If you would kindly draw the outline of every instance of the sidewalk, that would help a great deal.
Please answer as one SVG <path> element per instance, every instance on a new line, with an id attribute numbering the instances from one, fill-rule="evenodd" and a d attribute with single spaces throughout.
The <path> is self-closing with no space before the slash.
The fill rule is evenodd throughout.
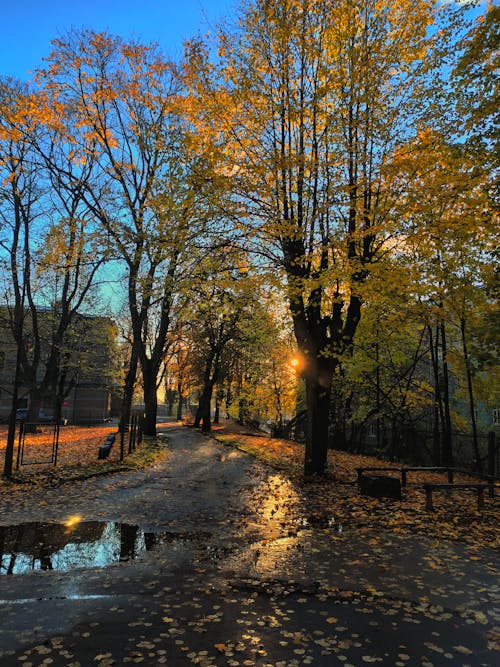
<path id="1" fill-rule="evenodd" d="M 100 521 L 121 531 L 115 550 L 122 553 L 131 526 L 137 558 L 91 569 L 78 567 L 0 576 L 0 665 L 117 665 L 140 663 L 150 665 L 346 665 L 378 664 L 385 666 L 496 665 L 498 658 L 499 627 L 497 554 L 487 546 L 400 532 L 378 520 L 373 526 L 350 522 L 344 500 L 321 517 L 311 509 L 308 488 L 236 450 L 188 428 L 168 423 L 161 426 L 170 456 L 152 470 L 124 473 L 33 492 L 27 497 L 3 500 L 0 523 L 5 526 L 30 522 L 61 522 L 78 515 L 81 526 Z M 93 551 L 86 542 L 79 552 Z M 148 540 L 156 541 L 154 548 L 146 549 Z M 4 550 L 3 565 L 9 557 Z"/>

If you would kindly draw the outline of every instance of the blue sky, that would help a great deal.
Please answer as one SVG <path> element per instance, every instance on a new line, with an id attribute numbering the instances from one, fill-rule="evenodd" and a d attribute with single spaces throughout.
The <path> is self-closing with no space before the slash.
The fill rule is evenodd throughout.
<path id="1" fill-rule="evenodd" d="M 204 33 L 220 19 L 233 13 L 232 8 L 238 4 L 238 0 L 0 0 L 0 75 L 6 75 L 25 80 L 30 78 L 30 70 L 43 66 L 42 58 L 49 55 L 51 48 L 50 41 L 73 27 L 84 27 L 119 35 L 125 38 L 134 37 L 144 42 L 157 41 L 169 57 L 177 59 L 181 56 L 183 40 L 199 33 Z M 441 0 L 443 2 L 466 3 L 470 0 Z M 480 0 L 480 4 L 484 7 L 486 0 Z"/>
<path id="2" fill-rule="evenodd" d="M 30 70 L 43 66 L 42 59 L 50 53 L 52 40 L 72 27 L 83 27 L 106 31 L 127 38 L 132 36 L 144 42 L 158 41 L 167 55 L 175 59 L 181 55 L 183 40 L 197 34 L 206 32 L 218 19 L 231 14 L 232 0 L 0 0 L 0 75 L 6 75 L 25 80 L 30 78 Z"/>

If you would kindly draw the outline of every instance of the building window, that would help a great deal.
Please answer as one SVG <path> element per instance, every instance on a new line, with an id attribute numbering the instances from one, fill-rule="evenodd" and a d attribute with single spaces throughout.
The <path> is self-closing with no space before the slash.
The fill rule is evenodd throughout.
<path id="1" fill-rule="evenodd" d="M 494 409 L 492 412 L 492 417 L 493 425 L 498 426 L 500 426 L 500 409 Z"/>

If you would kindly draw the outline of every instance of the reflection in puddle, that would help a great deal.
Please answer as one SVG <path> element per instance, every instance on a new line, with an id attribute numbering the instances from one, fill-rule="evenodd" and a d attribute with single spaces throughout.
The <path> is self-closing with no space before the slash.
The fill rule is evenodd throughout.
<path id="1" fill-rule="evenodd" d="M 293 526 L 299 503 L 299 497 L 292 483 L 281 475 L 277 474 L 271 476 L 263 481 L 255 490 L 253 497 L 249 499 L 252 507 L 260 517 L 266 521 L 266 537 L 271 538 L 281 537 L 285 533 Z"/>
<path id="2" fill-rule="evenodd" d="M 303 564 L 304 540 L 301 536 L 294 536 L 261 541 L 250 545 L 245 549 L 237 554 L 228 557 L 225 563 L 226 570 L 251 576 L 262 577 L 271 579 L 277 576 L 288 576 L 300 574 L 300 569 Z"/>
<path id="3" fill-rule="evenodd" d="M 34 570 L 50 570 L 67 571 L 80 568 L 104 567 L 120 561 L 132 560 L 159 545 L 167 543 L 181 543 L 186 540 L 205 539 L 211 535 L 207 533 L 198 533 L 148 532 L 135 525 L 111 522 L 83 522 L 79 521 L 64 524 L 42 523 L 29 523 L 0 528 L 0 574 L 19 574 Z"/>

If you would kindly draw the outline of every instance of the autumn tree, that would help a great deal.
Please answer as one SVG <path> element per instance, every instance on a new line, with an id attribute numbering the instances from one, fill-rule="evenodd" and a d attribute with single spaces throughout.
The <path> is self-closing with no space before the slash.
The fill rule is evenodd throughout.
<path id="1" fill-rule="evenodd" d="M 270 422 L 273 432 L 278 433 L 282 432 L 286 420 L 291 418 L 295 413 L 299 362 L 291 328 L 291 322 L 286 309 L 268 284 L 262 280 L 259 300 L 254 307 L 252 319 L 242 321 L 242 338 L 230 343 L 229 348 L 228 368 L 221 394 L 225 404 L 226 412 L 243 424 Z"/>
<path id="2" fill-rule="evenodd" d="M 2 250 L 3 288 L 7 304 L 8 322 L 4 323 L 11 330 L 16 350 L 16 358 L 12 390 L 12 398 L 5 458 L 4 471 L 5 476 L 10 477 L 12 472 L 16 411 L 20 387 L 22 382 L 22 372 L 28 361 L 28 353 L 26 321 L 26 313 L 29 301 L 32 296 L 31 283 L 33 270 L 31 256 L 33 250 L 32 229 L 40 213 L 39 203 L 42 193 L 36 182 L 29 141 L 16 127 L 20 102 L 28 92 L 25 85 L 9 79 L 1 79 L 0 84 L 0 245 Z"/>
<path id="3" fill-rule="evenodd" d="M 337 448 L 344 448 L 362 453 L 367 440 L 367 431 L 371 433 L 370 442 L 380 454 L 396 458 L 405 454 L 415 457 L 419 455 L 407 447 L 409 436 L 422 418 L 431 400 L 429 394 L 431 389 L 426 374 L 428 349 L 425 328 L 420 317 L 420 308 L 414 292 L 414 274 L 409 270 L 406 254 L 393 252 L 377 263 L 366 282 L 364 315 L 358 327 L 352 348 L 342 359 L 334 378 L 332 390 L 336 399 L 332 401 L 332 435 Z"/>
<path id="4" fill-rule="evenodd" d="M 243 346 L 252 322 L 258 297 L 255 281 L 249 278 L 247 274 L 241 270 L 239 258 L 229 249 L 223 248 L 208 255 L 199 270 L 198 282 L 192 287 L 193 298 L 189 308 L 189 337 L 192 360 L 191 364 L 198 378 L 199 390 L 199 405 L 195 420 L 195 426 L 201 425 L 204 432 L 211 431 L 211 405 L 214 387 L 221 384 L 229 369 L 229 362 L 232 357 L 231 345 Z"/>
<path id="5" fill-rule="evenodd" d="M 174 304 L 185 265 L 194 261 L 190 248 L 194 239 L 201 234 L 207 219 L 207 208 L 201 201 L 203 190 L 209 186 L 209 166 L 195 150 L 179 112 L 181 101 L 179 81 L 173 64 L 165 60 L 156 47 L 124 42 L 121 38 L 82 30 L 56 41 L 46 69 L 40 73 L 55 130 L 59 130 L 62 142 L 69 136 L 76 147 L 72 152 L 74 160 L 84 164 L 92 158 L 94 179 L 84 190 L 85 201 L 106 232 L 117 259 L 125 268 L 129 308 L 133 337 L 130 368 L 140 363 L 144 391 L 145 415 L 145 434 L 156 433 L 157 389 Z"/>
<path id="6" fill-rule="evenodd" d="M 259 0 L 243 4 L 237 29 L 219 31 L 219 61 L 209 65 L 202 45 L 195 41 L 187 50 L 189 81 L 201 130 L 207 133 L 215 122 L 219 133 L 224 133 L 227 171 L 237 202 L 243 202 L 244 215 L 259 244 L 283 271 L 296 340 L 305 360 L 308 427 L 305 463 L 305 474 L 324 473 L 326 465 L 332 380 L 341 356 L 351 347 L 362 311 L 364 283 L 393 229 L 385 224 L 397 193 L 386 190 L 380 173 L 396 146 L 412 133 L 425 106 L 424 75 L 433 64 L 432 39 L 427 33 L 436 13 L 434 2 L 390 2 L 370 0 L 331 3 L 323 0 Z"/>
<path id="7" fill-rule="evenodd" d="M 75 169 L 71 159 L 32 111 L 37 104 L 37 96 L 26 89 L 12 97 L 10 121 L 17 138 L 16 145 L 10 148 L 18 154 L 17 172 L 12 168 L 10 183 L 12 191 L 11 202 L 14 208 L 19 207 L 25 220 L 24 229 L 23 264 L 16 278 L 14 274 L 18 267 L 11 266 L 11 278 L 15 284 L 24 283 L 31 341 L 30 355 L 22 355 L 23 380 L 30 390 L 29 418 L 36 420 L 42 398 L 49 395 L 56 398 L 54 407 L 56 411 L 68 389 L 61 380 L 61 361 L 67 333 L 70 329 L 80 308 L 85 304 L 93 286 L 95 276 L 105 257 L 105 246 L 96 231 L 93 217 L 82 197 L 83 185 L 92 171 L 92 161 Z M 37 222 L 27 223 L 32 207 L 26 198 L 26 187 L 19 187 L 20 181 L 26 182 L 36 182 L 39 195 L 37 205 Z M 45 156 L 50 154 L 67 174 L 66 178 L 54 177 L 54 172 L 46 168 Z M 11 237 L 14 242 L 18 232 L 15 228 Z M 29 162 L 24 154 L 28 148 Z M 16 288 L 14 300 L 19 301 Z"/>
<path id="8" fill-rule="evenodd" d="M 484 301 L 485 285 L 484 277 L 488 271 L 489 257 L 495 246 L 495 227 L 498 221 L 489 194 L 489 172 L 472 146 L 466 143 L 450 143 L 438 132 L 424 131 L 412 147 L 399 156 L 400 176 L 407 175 L 401 215 L 408 223 L 405 244 L 416 285 L 414 294 L 421 304 L 422 319 L 427 328 L 434 379 L 436 417 L 440 423 L 442 464 L 452 465 L 454 460 L 452 434 L 454 418 L 452 404 L 451 361 L 458 347 L 463 363 L 476 465 L 480 465 L 476 419 L 472 360 L 469 353 L 470 345 L 469 323 L 474 312 Z"/>
<path id="9" fill-rule="evenodd" d="M 500 8 L 492 3 L 488 3 L 486 11 L 478 16 L 472 27 L 459 44 L 460 56 L 454 68 L 452 80 L 454 87 L 455 103 L 458 114 L 465 126 L 466 136 L 478 147 L 485 149 L 485 155 L 498 166 L 498 158 L 495 153 L 498 146 L 499 110 L 498 106 L 499 88 L 498 74 L 499 60 Z"/>
<path id="10" fill-rule="evenodd" d="M 4 225 L 2 247 L 9 256 L 5 277 L 8 285 L 6 298 L 10 319 L 9 325 L 17 348 L 17 358 L 10 432 L 14 429 L 14 419 L 17 402 L 16 394 L 20 386 L 29 393 L 28 419 L 36 422 L 42 400 L 50 398 L 55 417 L 59 421 L 62 401 L 71 388 L 67 365 L 74 362 L 75 350 L 70 341 L 77 314 L 89 295 L 96 273 L 104 255 L 93 243 L 91 216 L 82 199 L 81 191 L 75 178 L 54 183 L 40 156 L 40 150 L 49 152 L 55 147 L 44 126 L 32 111 L 36 104 L 36 95 L 27 86 L 5 79 L 1 83 L 1 146 L 2 192 L 0 212 Z M 89 174 L 80 172 L 80 180 Z"/>

